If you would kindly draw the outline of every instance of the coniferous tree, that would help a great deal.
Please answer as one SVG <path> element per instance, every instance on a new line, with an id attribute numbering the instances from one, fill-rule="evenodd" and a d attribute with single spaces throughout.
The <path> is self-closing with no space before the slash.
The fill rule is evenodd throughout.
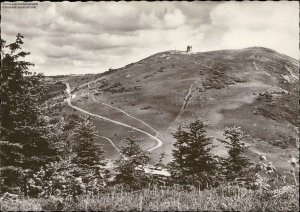
<path id="1" fill-rule="evenodd" d="M 55 161 L 63 160 L 67 160 L 73 158 L 74 154 L 73 155 L 74 142 L 72 142 L 74 133 L 74 129 L 69 127 L 69 123 L 63 118 L 62 117 L 59 121 L 51 126 L 49 131 L 50 131 L 47 135 L 52 147 L 55 151 L 55 153 L 54 157 Z"/>
<path id="2" fill-rule="evenodd" d="M 74 128 L 70 128 L 68 122 L 67 124 L 63 118 L 53 125 L 49 134 L 49 138 L 51 142 L 56 151 L 56 160 L 47 164 L 42 167 L 31 176 L 28 181 L 28 190 L 27 195 L 33 197 L 48 197 L 52 195 L 57 195 L 64 196 L 72 194 L 74 197 L 81 194 L 86 191 L 85 183 L 84 185 L 78 173 L 81 173 L 82 169 L 77 166 L 74 162 L 74 158 L 77 156 L 74 153 L 74 143 L 72 142 L 74 138 Z"/>
<path id="3" fill-rule="evenodd" d="M 74 129 L 74 134 L 75 150 L 76 156 L 74 159 L 77 165 L 83 168 L 88 168 L 96 166 L 94 165 L 99 165 L 101 160 L 103 160 L 103 150 L 101 145 L 97 143 L 96 138 L 97 140 L 97 133 L 95 130 L 95 128 L 92 123 L 88 117 L 86 117 L 81 121 L 77 122 L 77 123 Z"/>
<path id="4" fill-rule="evenodd" d="M 49 124 L 47 119 L 41 112 L 40 104 L 43 94 L 43 86 L 42 82 L 43 76 L 39 74 L 32 74 L 28 68 L 34 64 L 21 60 L 30 53 L 21 50 L 23 35 L 17 34 L 15 42 L 7 45 L 5 41 L 1 39 L 1 126 L 0 149 L 1 183 L 1 191 L 3 192 L 10 188 L 15 187 L 20 190 L 21 177 L 23 176 L 24 172 L 29 173 L 34 170 L 38 170 L 41 166 L 50 161 L 54 153 L 47 137 L 49 130 Z"/>
<path id="5" fill-rule="evenodd" d="M 170 169 L 172 178 L 178 183 L 182 184 L 186 184 L 199 186 L 204 187 L 208 185 L 212 185 L 216 183 L 215 178 L 217 174 L 216 172 L 217 164 L 216 158 L 211 152 L 213 147 L 211 138 L 206 136 L 205 124 L 199 120 L 195 121 L 185 126 L 186 130 L 185 130 L 180 127 L 177 132 L 173 134 L 176 141 L 174 145 L 173 156 L 173 160 L 170 164 Z"/>
<path id="6" fill-rule="evenodd" d="M 247 149 L 246 145 L 242 142 L 243 133 L 240 129 L 239 127 L 229 127 L 224 130 L 224 135 L 227 140 L 221 140 L 221 142 L 225 144 L 225 146 L 228 150 L 228 155 L 229 155 L 227 159 L 225 159 L 225 169 L 226 169 L 225 173 L 227 180 L 234 180 L 238 178 L 244 178 L 247 174 L 246 170 L 248 169 L 251 164 L 249 160 L 243 155 Z"/>
<path id="7" fill-rule="evenodd" d="M 103 184 L 107 175 L 107 171 L 103 169 L 104 162 L 103 149 L 101 145 L 97 143 L 97 133 L 92 123 L 88 117 L 86 117 L 81 121 L 77 122 L 74 129 L 74 137 L 73 135 L 74 143 L 74 151 L 75 155 L 73 161 L 78 166 L 79 170 L 75 175 L 82 177 L 83 183 L 88 183 L 94 180 L 100 180 Z"/>
<path id="8" fill-rule="evenodd" d="M 147 185 L 147 182 L 149 182 L 149 178 L 145 175 L 144 170 L 146 164 L 150 161 L 150 157 L 149 153 L 141 149 L 139 145 L 137 140 L 127 136 L 124 140 L 127 145 L 121 148 L 121 157 L 117 161 L 115 171 L 116 169 L 117 174 L 115 178 L 115 183 L 120 184 L 127 186 L 131 189 L 137 189 Z"/>

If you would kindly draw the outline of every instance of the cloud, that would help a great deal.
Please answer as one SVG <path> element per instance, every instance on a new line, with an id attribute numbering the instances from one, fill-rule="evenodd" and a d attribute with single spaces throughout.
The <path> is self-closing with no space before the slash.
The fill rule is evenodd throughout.
<path id="1" fill-rule="evenodd" d="M 299 50 L 298 46 L 299 38 L 299 17 L 298 2 L 227 2 L 219 5 L 211 11 L 212 27 L 225 29 L 220 39 L 220 48 L 243 48 L 251 46 L 263 46 L 268 47 L 296 58 L 299 58 Z"/>
<path id="2" fill-rule="evenodd" d="M 194 51 L 204 51 L 228 48 L 242 48 L 252 46 L 265 46 L 294 57 L 298 58 L 299 52 L 298 48 L 299 30 L 298 4 L 293 2 L 188 2 L 46 2 L 39 2 L 36 9 L 24 9 L 20 10 L 2 9 L 1 32 L 2 38 L 13 42 L 15 35 L 19 32 L 25 36 L 24 48 L 32 53 L 29 58 L 35 64 L 34 71 L 41 71 L 47 74 L 92 73 L 102 72 L 111 68 L 116 68 L 141 59 L 157 52 L 175 49 L 184 50 L 187 45 L 192 45 Z"/>
<path id="3" fill-rule="evenodd" d="M 167 28 L 174 28 L 180 26 L 185 23 L 185 18 L 186 18 L 179 9 L 177 9 L 171 12 L 166 12 L 163 18 L 164 24 Z"/>

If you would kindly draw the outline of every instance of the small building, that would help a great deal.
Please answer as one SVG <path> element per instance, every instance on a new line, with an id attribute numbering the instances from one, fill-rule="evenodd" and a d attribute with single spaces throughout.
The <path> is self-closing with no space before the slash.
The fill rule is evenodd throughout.
<path id="1" fill-rule="evenodd" d="M 193 46 L 189 45 L 188 44 L 186 52 L 188 53 L 192 51 L 192 47 Z"/>

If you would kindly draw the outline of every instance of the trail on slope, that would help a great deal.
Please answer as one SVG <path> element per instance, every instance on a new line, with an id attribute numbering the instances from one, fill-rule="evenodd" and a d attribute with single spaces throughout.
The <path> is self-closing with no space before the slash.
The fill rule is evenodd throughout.
<path id="1" fill-rule="evenodd" d="M 103 78 L 101 77 L 98 78 L 93 80 L 92 80 L 86 83 L 80 85 L 79 88 L 81 88 L 85 86 L 88 86 L 89 88 L 90 83 L 94 83 L 99 81 Z"/>
<path id="2" fill-rule="evenodd" d="M 166 131 L 172 126 L 173 126 L 174 122 L 175 124 L 176 122 L 181 116 L 184 112 L 188 105 L 190 99 L 192 95 L 192 91 L 194 84 L 195 84 L 199 81 L 197 80 L 195 80 L 191 85 L 189 88 L 188 92 L 184 99 L 184 102 L 179 112 L 176 117 L 169 125 L 166 129 L 165 131 Z M 214 70 L 214 69 L 201 63 L 196 62 L 196 64 L 198 64 L 210 69 Z"/>
<path id="3" fill-rule="evenodd" d="M 197 80 L 193 83 L 192 83 L 189 89 L 187 94 L 184 99 L 184 102 L 182 106 L 180 111 L 174 121 L 176 121 L 183 113 L 187 107 L 190 99 L 192 95 L 192 89 L 194 85 L 197 81 Z"/>
<path id="4" fill-rule="evenodd" d="M 105 139 L 109 141 L 114 148 L 122 157 L 126 158 L 121 152 L 120 150 L 113 142 L 110 138 L 103 136 L 98 136 Z"/>
<path id="5" fill-rule="evenodd" d="M 192 83 L 189 89 L 187 94 L 184 99 L 184 102 L 181 108 L 181 109 L 176 117 L 169 125 L 166 129 L 167 130 L 179 119 L 184 112 L 188 105 L 190 99 L 192 95 L 192 91 L 194 84 L 195 84 L 199 81 L 197 80 L 195 80 L 194 83 Z M 214 70 L 214 69 L 208 66 L 201 63 L 196 62 L 196 64 L 198 64 L 204 66 L 206 68 L 208 68 Z"/>
<path id="6" fill-rule="evenodd" d="M 256 71 L 259 71 L 256 63 L 254 62 L 256 61 L 253 61 L 253 65 L 254 65 Z"/>
<path id="7" fill-rule="evenodd" d="M 169 125 L 166 130 L 170 128 L 181 116 L 184 112 L 187 107 L 192 94 L 192 90 L 193 86 L 196 82 L 195 80 L 195 82 L 190 85 L 192 86 L 190 86 L 187 94 L 184 99 L 184 102 L 179 112 L 176 117 Z"/>
<path id="8" fill-rule="evenodd" d="M 83 113 L 87 114 L 91 116 L 96 117 L 105 121 L 109 122 L 126 127 L 127 128 L 132 129 L 148 136 L 157 141 L 157 145 L 152 148 L 148 149 L 147 151 L 151 152 L 152 151 L 160 147 L 161 147 L 163 142 L 157 137 L 143 130 L 137 128 L 133 126 L 120 122 L 106 117 L 96 114 L 94 114 L 76 106 L 71 103 L 72 96 L 71 95 L 71 91 L 69 83 L 65 82 L 66 86 L 67 86 L 66 91 L 69 96 L 66 100 L 70 107 L 79 111 Z"/>
<path id="9" fill-rule="evenodd" d="M 148 124 L 142 120 L 129 114 L 123 110 L 110 105 L 103 102 L 101 102 L 96 99 L 95 98 L 94 94 L 92 94 L 92 97 L 93 101 L 97 102 L 98 103 L 109 107 L 119 111 L 120 112 L 124 114 L 129 117 L 138 121 L 149 128 L 156 134 L 157 132 L 157 130 L 152 127 Z M 92 90 L 96 93 L 99 93 L 94 89 Z M 88 83 L 88 87 L 90 88 L 90 86 Z"/>

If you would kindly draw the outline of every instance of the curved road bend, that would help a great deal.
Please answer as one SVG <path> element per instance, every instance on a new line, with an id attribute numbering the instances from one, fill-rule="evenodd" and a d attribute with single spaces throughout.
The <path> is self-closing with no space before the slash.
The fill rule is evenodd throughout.
<path id="1" fill-rule="evenodd" d="M 92 99 L 96 102 L 100 104 L 102 104 L 106 106 L 110 107 L 116 110 L 117 110 L 122 113 L 129 117 L 138 121 L 149 128 L 156 134 L 158 131 L 142 120 L 129 114 L 123 110 L 112 106 L 103 102 L 101 102 L 95 99 L 94 94 L 92 94 Z M 93 93 L 98 93 L 95 89 L 91 89 L 95 92 Z M 88 85 L 88 88 L 90 88 L 90 84 L 86 84 Z"/>
<path id="2" fill-rule="evenodd" d="M 99 101 L 95 99 L 94 95 L 92 95 L 92 99 L 96 102 L 112 108 L 119 111 L 129 117 L 138 121 L 149 128 L 154 132 L 157 133 L 157 130 L 156 130 L 149 125 L 143 121 L 135 117 L 134 117 L 127 113 L 125 111 L 118 108 L 114 107 L 110 105 Z"/>
<path id="3" fill-rule="evenodd" d="M 151 152 L 152 151 L 160 147 L 161 147 L 163 142 L 157 137 L 145 131 L 129 125 L 112 119 L 96 114 L 94 114 L 76 106 L 71 103 L 71 97 L 72 99 L 71 92 L 71 91 L 69 83 L 65 82 L 64 82 L 66 85 L 66 91 L 69 97 L 66 100 L 70 107 L 71 107 L 83 113 L 96 117 L 105 121 L 109 122 L 126 127 L 127 128 L 132 129 L 148 136 L 157 141 L 157 145 L 152 148 L 148 149 L 147 151 Z"/>

